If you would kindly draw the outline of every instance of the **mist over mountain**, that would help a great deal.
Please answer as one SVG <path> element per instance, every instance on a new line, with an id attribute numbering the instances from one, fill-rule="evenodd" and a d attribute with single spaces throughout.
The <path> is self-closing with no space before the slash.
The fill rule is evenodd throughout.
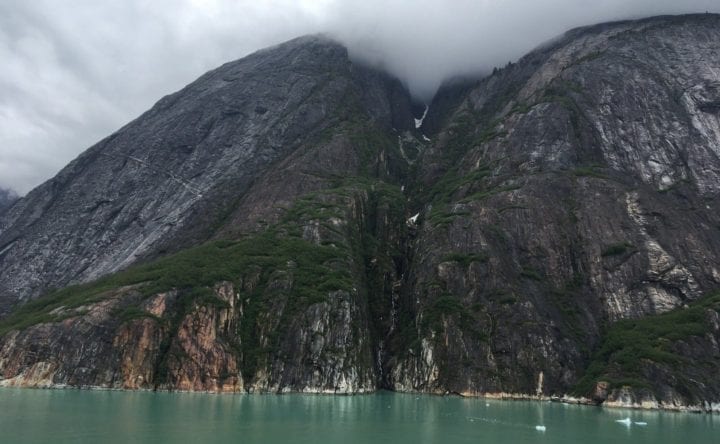
<path id="1" fill-rule="evenodd" d="M 603 0 L 590 3 L 565 0 L 483 2 L 423 0 L 403 1 L 278 0 L 264 1 L 131 0 L 109 4 L 80 0 L 66 2 L 9 0 L 0 3 L 0 47 L 4 68 L 0 74 L 0 186 L 11 187 L 23 195 L 56 172 L 85 149 L 137 116 L 161 97 L 178 89 L 204 72 L 227 61 L 237 59 L 256 50 L 304 34 L 324 32 L 333 35 L 349 48 L 351 56 L 387 70 L 406 84 L 413 95 L 428 101 L 444 79 L 464 74 L 486 74 L 573 27 L 607 21 L 662 14 L 720 11 L 715 0 L 692 0 L 681 2 L 662 0 Z"/>

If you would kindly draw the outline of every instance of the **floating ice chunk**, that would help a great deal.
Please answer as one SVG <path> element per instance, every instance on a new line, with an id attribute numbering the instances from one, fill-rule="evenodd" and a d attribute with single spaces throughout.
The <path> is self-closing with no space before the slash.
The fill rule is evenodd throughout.
<path id="1" fill-rule="evenodd" d="M 619 423 L 623 424 L 627 426 L 630 426 L 632 422 L 630 418 L 628 416 L 627 418 L 618 420 L 615 421 L 618 423 Z"/>
<path id="2" fill-rule="evenodd" d="M 537 431 L 544 432 L 546 431 L 546 426 L 542 425 L 536 425 L 535 428 Z"/>
<path id="3" fill-rule="evenodd" d="M 634 424 L 640 426 L 647 426 L 647 422 L 639 421 L 635 421 Z"/>

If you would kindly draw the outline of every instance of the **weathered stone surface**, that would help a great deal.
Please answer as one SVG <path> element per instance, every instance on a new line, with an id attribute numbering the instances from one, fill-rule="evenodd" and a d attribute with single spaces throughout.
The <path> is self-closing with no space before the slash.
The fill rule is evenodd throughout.
<path id="1" fill-rule="evenodd" d="M 228 211 L 265 169 L 320 138 L 326 131 L 353 116 L 363 115 L 384 128 L 411 128 L 410 97 L 398 81 L 383 74 L 351 63 L 344 47 L 321 36 L 310 36 L 261 51 L 210 72 L 178 92 L 162 99 L 148 112 L 80 155 L 55 177 L 28 194 L 0 219 L 0 318 L 15 303 L 36 297 L 47 289 L 88 281 L 164 251 L 174 251 L 207 239 Z"/>
<path id="2" fill-rule="evenodd" d="M 716 111 L 720 90 L 720 18 L 714 14 L 604 24 L 572 31 L 484 79 L 451 83 L 439 91 L 421 128 L 414 130 L 411 100 L 398 81 L 351 62 L 340 45 L 316 37 L 299 39 L 224 66 L 164 100 L 135 122 L 94 147 L 0 218 L 0 294 L 6 308 L 49 287 L 87 280 L 206 241 L 268 240 L 284 261 L 280 264 L 263 259 L 232 276 L 219 278 L 199 296 L 180 286 L 147 295 L 135 287 L 116 289 L 84 307 L 70 305 L 38 318 L 50 321 L 7 333 L 0 341 L 0 373 L 4 385 L 90 385 L 191 390 L 354 393 L 378 389 L 569 400 L 607 340 L 611 327 L 695 306 L 720 285 L 720 115 Z M 710 306 L 703 318 L 663 344 L 663 353 L 687 357 L 673 362 L 639 358 L 631 381 L 613 361 L 583 393 L 580 401 L 640 407 L 711 410 L 720 405 L 718 311 Z M 303 280 L 297 242 L 338 252 L 319 266 L 338 274 L 336 282 Z"/>
<path id="3" fill-rule="evenodd" d="M 403 310 L 415 313 L 415 330 L 421 339 L 416 348 L 395 350 L 393 388 L 436 391 L 535 393 L 542 372 L 544 394 L 556 394 L 568 389 L 583 374 L 592 350 L 601 342 L 603 325 L 622 319 L 644 317 L 678 308 L 718 287 L 717 263 L 720 257 L 717 172 L 720 167 L 717 115 L 698 109 L 715 99 L 719 60 L 712 44 L 720 39 L 717 16 L 693 16 L 611 24 L 577 30 L 479 82 L 458 105 L 421 160 L 421 194 L 437 192 L 435 199 L 424 205 Z"/>

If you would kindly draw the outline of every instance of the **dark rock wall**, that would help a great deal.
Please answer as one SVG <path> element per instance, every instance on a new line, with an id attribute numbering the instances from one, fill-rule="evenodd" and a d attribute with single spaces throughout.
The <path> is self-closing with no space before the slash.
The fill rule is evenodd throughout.
<path id="1" fill-rule="evenodd" d="M 32 191 L 0 219 L 0 317 L 15 303 L 35 297 L 48 289 L 91 280 L 157 254 L 177 250 L 207 239 L 233 206 L 265 169 L 327 133 L 336 125 L 360 113 L 384 127 L 408 127 L 412 122 L 408 95 L 397 82 L 384 75 L 350 64 L 345 48 L 322 37 L 304 37 L 221 66 L 180 91 L 164 98 L 145 114 L 82 154 L 51 180 Z"/>
<path id="2" fill-rule="evenodd" d="M 720 286 L 720 216 L 720 117 L 715 110 L 720 91 L 719 16 L 699 15 L 615 23 L 574 30 L 481 80 L 455 81 L 440 90 L 421 129 L 414 130 L 412 100 L 399 82 L 375 70 L 353 64 L 342 47 L 319 37 L 298 39 L 212 71 L 93 148 L 0 217 L 0 299 L 6 309 L 53 287 L 88 281 L 126 267 L 173 254 L 204 242 L 268 242 L 278 259 L 212 281 L 210 300 L 169 284 L 159 292 L 142 292 L 148 282 L 119 277 L 111 295 L 93 290 L 85 306 L 61 291 L 49 304 L 31 303 L 6 319 L 0 346 L 0 371 L 5 384 L 34 385 L 57 384 L 200 390 L 229 390 L 355 392 L 385 388 L 442 393 L 556 396 L 572 393 L 610 404 L 664 406 L 706 406 L 716 405 L 717 310 L 706 297 Z M 699 316 L 681 319 L 688 327 L 659 344 L 649 336 L 687 307 Z M 642 338 L 636 365 L 627 366 L 628 345 L 611 342 L 620 330 Z M 298 244 L 311 251 L 334 252 L 314 269 L 296 261 Z M 307 267 L 333 279 L 302 280 Z M 678 377 L 680 371 L 692 375 L 693 383 Z"/>

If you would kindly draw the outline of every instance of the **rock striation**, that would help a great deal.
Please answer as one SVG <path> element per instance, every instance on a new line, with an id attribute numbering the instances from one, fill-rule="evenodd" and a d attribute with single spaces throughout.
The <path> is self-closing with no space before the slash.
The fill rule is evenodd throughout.
<path id="1" fill-rule="evenodd" d="M 612 23 L 573 30 L 485 78 L 450 82 L 437 93 L 420 128 L 414 124 L 426 107 L 416 105 L 398 79 L 350 60 L 344 47 L 322 36 L 305 37 L 262 51 L 208 73 L 80 156 L 61 172 L 0 215 L 0 384 L 24 386 L 95 386 L 115 388 L 226 391 L 357 393 L 383 388 L 401 391 L 566 400 L 638 407 L 717 411 L 720 405 L 720 295 L 720 122 L 719 15 L 704 14 Z"/>

